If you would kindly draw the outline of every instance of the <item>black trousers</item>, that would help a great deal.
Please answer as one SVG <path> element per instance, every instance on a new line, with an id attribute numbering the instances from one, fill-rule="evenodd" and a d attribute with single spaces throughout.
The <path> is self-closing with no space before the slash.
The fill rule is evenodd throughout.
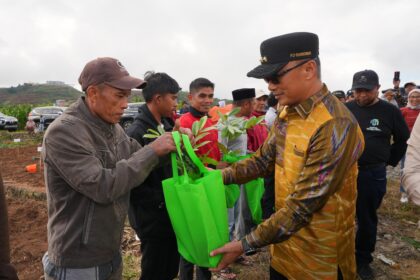
<path id="1" fill-rule="evenodd" d="M 383 198 L 386 192 L 386 186 L 387 182 L 386 175 L 386 166 L 381 166 L 370 169 L 365 169 L 359 168 L 359 172 L 357 182 L 357 186 L 358 192 L 356 208 L 357 223 L 356 244 L 356 262 L 359 264 L 366 263 L 370 263 L 373 261 L 372 254 L 375 250 L 378 219 L 376 210 L 380 207 Z"/>
<path id="2" fill-rule="evenodd" d="M 177 248 L 176 242 L 165 242 L 161 240 L 147 240 L 141 239 L 141 250 L 142 254 L 141 265 L 141 275 L 140 279 L 145 280 L 153 279 L 160 280 L 165 280 L 172 279 L 176 278 L 178 273 L 179 255 Z"/>
<path id="3" fill-rule="evenodd" d="M 262 218 L 264 219 L 268 219 L 275 211 L 274 212 L 275 196 L 275 186 L 274 173 L 264 179 L 264 186 L 265 190 L 261 201 L 262 207 Z"/>
<path id="4" fill-rule="evenodd" d="M 142 256 L 141 263 L 141 280 L 165 280 L 177 278 L 179 265 L 179 255 L 177 247 L 176 238 L 174 233 L 165 206 L 153 207 L 145 203 L 136 205 L 131 204 L 129 214 L 130 222 L 135 230 L 141 241 L 141 252 Z"/>
<path id="5" fill-rule="evenodd" d="M 194 267 L 195 265 L 191 263 L 186 260 L 181 256 L 181 259 L 179 265 L 179 279 L 182 280 L 192 280 L 193 278 Z M 196 279 L 199 280 L 210 280 L 211 278 L 211 273 L 208 269 L 208 268 L 196 266 Z"/>

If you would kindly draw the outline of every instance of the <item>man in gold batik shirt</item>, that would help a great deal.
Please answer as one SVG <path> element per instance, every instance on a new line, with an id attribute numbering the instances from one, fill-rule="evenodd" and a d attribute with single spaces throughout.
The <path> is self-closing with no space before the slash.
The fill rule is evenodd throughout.
<path id="1" fill-rule="evenodd" d="M 251 250 L 271 244 L 271 256 L 270 279 L 356 279 L 356 271 L 354 251 L 355 212 L 357 168 L 357 161 L 363 150 L 364 144 L 363 137 L 356 119 L 342 103 L 331 94 L 321 80 L 320 61 L 318 57 L 318 35 L 310 33 L 301 32 L 283 35 L 266 40 L 261 45 L 261 64 L 247 74 L 251 77 L 264 78 L 268 85 L 269 91 L 273 92 L 282 107 L 266 141 L 253 157 L 222 170 L 225 184 L 242 183 L 275 172 L 275 213 L 240 241 L 233 241 L 212 252 L 211 255 L 224 254 L 223 259 L 216 270 L 221 269 L 235 260 L 238 256 Z"/>

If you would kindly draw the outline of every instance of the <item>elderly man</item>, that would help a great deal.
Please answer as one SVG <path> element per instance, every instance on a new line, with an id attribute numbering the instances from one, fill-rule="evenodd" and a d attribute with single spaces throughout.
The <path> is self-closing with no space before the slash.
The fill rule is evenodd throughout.
<path id="1" fill-rule="evenodd" d="M 357 160 L 363 149 L 363 137 L 356 120 L 340 101 L 331 95 L 321 80 L 320 61 L 318 57 L 318 36 L 312 33 L 298 32 L 271 38 L 261 44 L 261 65 L 248 73 L 249 77 L 262 78 L 268 83 L 268 88 L 276 97 L 283 107 L 266 141 L 253 157 L 222 170 L 225 184 L 243 183 L 255 178 L 275 172 L 275 213 L 261 224 L 256 229 L 239 241 L 234 241 L 212 252 L 212 255 L 225 254 L 217 269 L 221 269 L 236 259 L 240 255 L 272 243 L 270 279 L 354 279 L 356 275 L 354 251 L 354 218 L 356 194 Z"/>
<path id="2" fill-rule="evenodd" d="M 131 89 L 144 87 L 145 82 L 130 75 L 120 61 L 106 57 L 93 60 L 86 64 L 79 78 L 79 82 L 85 95 L 72 105 L 55 121 L 51 124 L 44 137 L 42 156 L 45 162 L 45 175 L 48 203 L 48 251 L 43 258 L 45 279 L 73 280 L 80 279 L 121 279 L 122 269 L 120 246 L 129 200 L 130 190 L 141 184 L 149 174 L 159 163 L 159 158 L 176 149 L 170 133 L 165 134 L 143 148 L 138 142 L 128 137 L 118 123 L 127 104 Z"/>

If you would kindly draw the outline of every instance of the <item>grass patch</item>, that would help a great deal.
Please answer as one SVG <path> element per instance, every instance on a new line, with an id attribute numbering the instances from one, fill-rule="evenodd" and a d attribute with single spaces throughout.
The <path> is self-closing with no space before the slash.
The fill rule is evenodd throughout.
<path id="1" fill-rule="evenodd" d="M 128 280 L 138 279 L 139 277 L 139 272 L 140 274 L 139 268 L 140 264 L 139 257 L 136 256 L 128 252 L 123 255 L 123 279 Z"/>

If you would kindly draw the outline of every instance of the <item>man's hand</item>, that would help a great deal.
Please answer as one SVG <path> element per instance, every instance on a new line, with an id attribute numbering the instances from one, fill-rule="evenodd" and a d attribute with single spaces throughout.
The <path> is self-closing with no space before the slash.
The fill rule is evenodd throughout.
<path id="1" fill-rule="evenodd" d="M 224 254 L 223 255 L 222 259 L 219 264 L 216 268 L 210 268 L 209 270 L 213 272 L 217 272 L 225 268 L 232 263 L 240 256 L 244 253 L 242 246 L 241 241 L 234 241 L 226 244 L 222 247 L 215 250 L 210 253 L 210 256 L 215 256 L 220 254 Z"/>
<path id="2" fill-rule="evenodd" d="M 186 134 L 188 137 L 192 146 L 196 145 L 195 144 L 195 139 L 193 134 L 191 130 L 187 128 L 183 128 L 181 127 L 180 126 L 179 131 L 182 134 Z"/>
<path id="3" fill-rule="evenodd" d="M 163 156 L 171 152 L 176 150 L 176 148 L 175 144 L 173 140 L 172 133 L 168 132 L 166 132 L 166 133 L 162 135 L 148 145 L 152 148 L 159 157 Z"/>
<path id="4" fill-rule="evenodd" d="M 230 164 L 226 162 L 219 162 L 216 167 L 216 169 L 222 169 L 226 168 L 230 166 Z"/>

